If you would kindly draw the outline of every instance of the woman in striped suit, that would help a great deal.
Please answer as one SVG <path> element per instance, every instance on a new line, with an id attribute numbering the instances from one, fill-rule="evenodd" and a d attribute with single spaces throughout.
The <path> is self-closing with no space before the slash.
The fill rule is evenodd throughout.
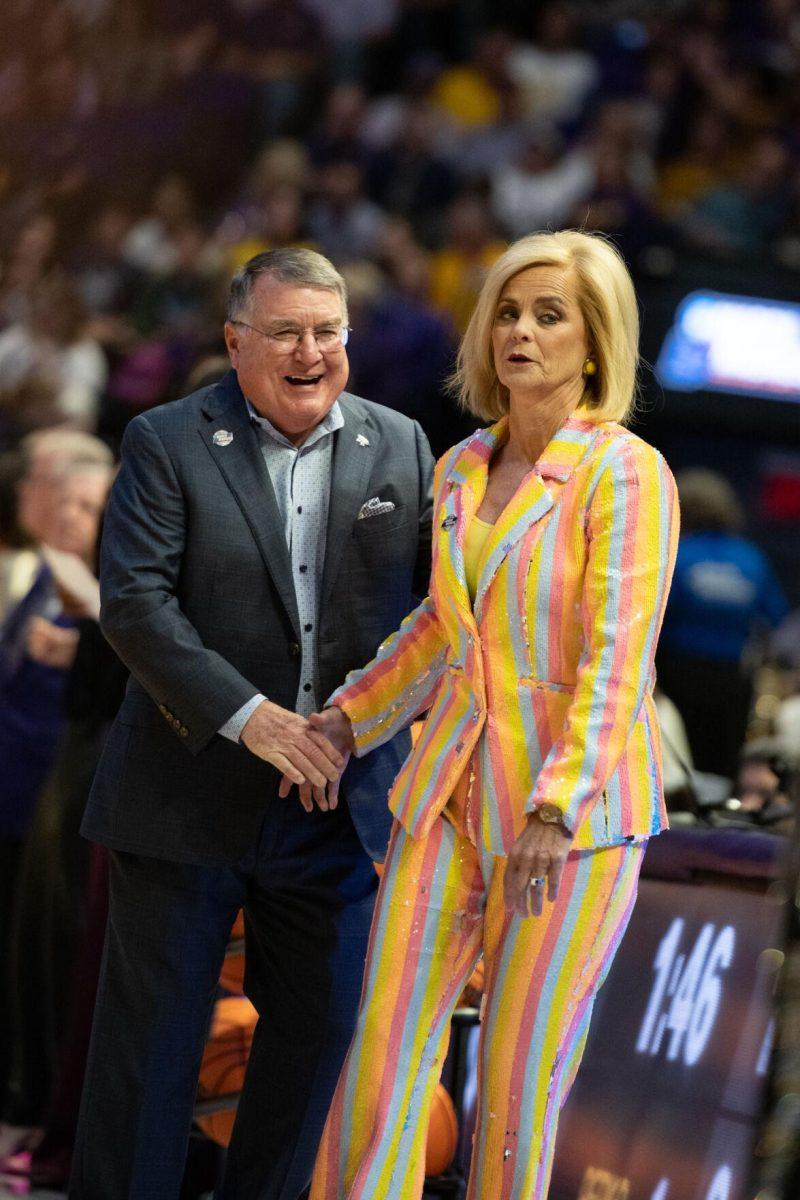
<path id="1" fill-rule="evenodd" d="M 313 722 L 341 745 L 363 755 L 427 712 L 419 738 L 393 785 L 389 801 L 396 818 L 373 923 L 360 1016 L 317 1159 L 310 1200 L 409 1200 L 422 1194 L 428 1110 L 447 1047 L 450 1016 L 481 952 L 485 963 L 477 1123 L 467 1200 L 542 1200 L 547 1194 L 558 1116 L 579 1065 L 594 1001 L 630 917 L 645 842 L 666 826 L 653 689 L 653 659 L 675 555 L 678 526 L 674 482 L 660 454 L 623 427 L 634 400 L 638 337 L 637 304 L 629 274 L 614 248 L 600 237 L 567 231 L 532 235 L 514 243 L 490 271 L 461 347 L 457 376 L 463 401 L 475 415 L 495 421 L 447 453 L 436 466 L 433 568 L 429 595 L 363 670 L 352 673 Z"/>

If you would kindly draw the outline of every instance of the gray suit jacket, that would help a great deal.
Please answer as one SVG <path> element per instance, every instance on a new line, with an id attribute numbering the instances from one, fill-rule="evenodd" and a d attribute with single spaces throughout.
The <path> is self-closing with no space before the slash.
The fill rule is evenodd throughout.
<path id="1" fill-rule="evenodd" d="M 135 418 L 125 432 L 121 467 L 106 514 L 101 560 L 102 630 L 133 676 L 102 756 L 82 828 L 86 836 L 111 847 L 182 862 L 234 863 L 254 845 L 269 805 L 300 802 L 277 799 L 278 772 L 216 732 L 256 691 L 293 710 L 300 676 L 299 626 L 289 556 L 274 494 L 234 371 L 218 384 Z M 430 561 L 432 456 L 420 426 L 402 415 L 344 392 L 339 398 L 345 425 L 336 432 L 318 640 L 317 696 L 325 699 L 351 669 L 363 665 L 427 590 Z M 365 849 L 375 858 L 383 857 L 390 821 L 385 795 L 408 750 L 407 733 L 363 760 L 351 760 L 341 789 Z M 374 496 L 395 502 L 394 511 L 358 521 L 359 507 Z M 213 434 L 224 429 L 234 436 L 227 446 L 214 444 Z"/>

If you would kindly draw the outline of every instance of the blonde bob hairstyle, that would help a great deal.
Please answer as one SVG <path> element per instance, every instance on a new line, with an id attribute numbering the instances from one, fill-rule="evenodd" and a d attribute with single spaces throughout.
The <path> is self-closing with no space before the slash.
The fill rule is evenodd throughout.
<path id="1" fill-rule="evenodd" d="M 514 242 L 490 269 L 462 341 L 450 387 L 464 408 L 483 420 L 496 421 L 509 411 L 509 391 L 497 378 L 492 349 L 492 331 L 499 299 L 507 283 L 520 272 L 535 266 L 557 266 L 571 269 L 577 281 L 578 300 L 587 326 L 590 353 L 596 362 L 597 372 L 585 378 L 585 390 L 581 405 L 593 420 L 625 422 L 635 407 L 639 328 L 638 310 L 632 280 L 620 254 L 604 236 L 571 230 L 530 234 Z"/>

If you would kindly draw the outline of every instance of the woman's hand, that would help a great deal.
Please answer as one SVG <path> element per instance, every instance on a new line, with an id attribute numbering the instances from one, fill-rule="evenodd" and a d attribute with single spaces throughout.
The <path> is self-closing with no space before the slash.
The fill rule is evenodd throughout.
<path id="1" fill-rule="evenodd" d="M 545 886 L 551 903 L 557 896 L 566 860 L 572 841 L 572 835 L 559 823 L 546 823 L 534 812 L 529 816 L 527 826 L 514 843 L 508 856 L 504 880 L 504 900 L 507 909 L 524 917 L 542 914 Z"/>
<path id="2" fill-rule="evenodd" d="M 322 735 L 338 751 L 342 761 L 338 776 L 335 780 L 329 781 L 327 786 L 314 786 L 307 780 L 298 785 L 300 801 L 306 811 L 311 812 L 315 802 L 322 811 L 334 810 L 337 806 L 340 781 L 355 745 L 350 719 L 343 710 L 333 705 L 320 712 L 311 714 L 308 721 L 313 730 Z M 284 775 L 279 786 L 279 794 L 282 798 L 287 795 L 294 781 Z"/>

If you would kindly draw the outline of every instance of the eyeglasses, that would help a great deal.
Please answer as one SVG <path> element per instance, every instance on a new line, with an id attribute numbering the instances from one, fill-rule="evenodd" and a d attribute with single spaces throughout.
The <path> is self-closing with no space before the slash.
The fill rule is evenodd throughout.
<path id="1" fill-rule="evenodd" d="M 231 322 L 249 329 L 265 337 L 278 352 L 287 353 L 301 346 L 306 334 L 310 334 L 321 352 L 331 352 L 347 345 L 350 329 L 346 326 L 323 326 L 316 328 L 301 329 L 295 326 L 280 327 L 271 332 L 266 331 L 238 319 Z"/>

